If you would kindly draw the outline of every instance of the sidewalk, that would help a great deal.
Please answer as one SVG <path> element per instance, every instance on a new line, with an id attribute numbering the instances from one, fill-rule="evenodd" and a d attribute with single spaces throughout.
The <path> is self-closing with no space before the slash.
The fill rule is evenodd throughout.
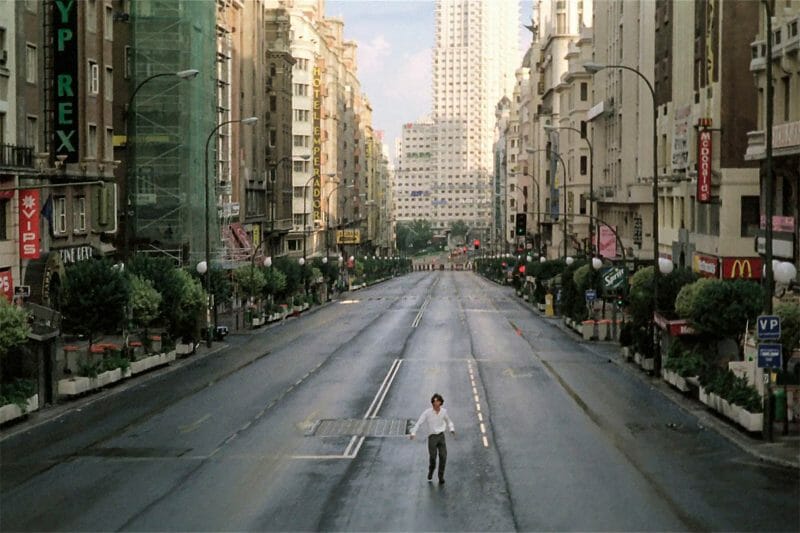
<path id="1" fill-rule="evenodd" d="M 595 354 L 607 358 L 625 371 L 646 382 L 686 412 L 697 417 L 702 426 L 713 430 L 747 453 L 762 461 L 783 467 L 800 469 L 800 436 L 794 435 L 783 436 L 780 427 L 776 422 L 773 433 L 774 442 L 768 442 L 743 430 L 717 415 L 702 404 L 674 389 L 660 377 L 650 376 L 625 360 L 622 356 L 619 344 L 612 341 L 584 341 L 579 335 L 564 324 L 562 317 L 546 317 L 533 308 L 533 312 L 574 339 Z"/>

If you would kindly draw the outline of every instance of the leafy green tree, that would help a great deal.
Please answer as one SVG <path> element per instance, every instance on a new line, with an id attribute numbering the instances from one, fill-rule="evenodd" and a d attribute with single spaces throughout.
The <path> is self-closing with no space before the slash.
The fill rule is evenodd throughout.
<path id="1" fill-rule="evenodd" d="M 781 342 L 783 349 L 783 367 L 785 371 L 792 352 L 794 349 L 800 349 L 800 304 L 793 302 L 780 302 L 775 306 L 774 311 L 776 315 L 780 317 L 781 323 Z"/>
<path id="2" fill-rule="evenodd" d="M 160 293 L 153 287 L 152 281 L 140 277 L 133 274 L 130 278 L 130 305 L 133 323 L 137 326 L 145 330 L 145 336 L 148 327 L 159 315 L 159 306 L 161 305 L 162 297 Z"/>
<path id="3" fill-rule="evenodd" d="M 694 282 L 684 285 L 677 294 L 675 301 L 675 310 L 677 315 L 682 318 L 689 319 L 692 315 L 694 303 L 697 293 L 702 290 L 703 286 L 714 282 L 714 280 L 710 278 L 700 278 Z"/>
<path id="4" fill-rule="evenodd" d="M 456 221 L 451 225 L 451 235 L 454 237 L 460 237 L 464 238 L 469 230 L 469 227 L 464 221 L 460 219 Z"/>
<path id="5" fill-rule="evenodd" d="M 117 332 L 125 319 L 125 307 L 129 300 L 130 286 L 127 278 L 120 269 L 113 268 L 108 259 L 91 259 L 73 264 L 67 268 L 61 292 L 61 307 L 64 311 L 63 328 L 67 331 L 87 335 L 91 347 L 95 334 L 101 332 Z"/>
<path id="6" fill-rule="evenodd" d="M 4 357 L 13 350 L 26 342 L 31 329 L 28 323 L 28 313 L 23 309 L 13 305 L 0 295 L 0 331 L 0 357 Z"/>
<path id="7" fill-rule="evenodd" d="M 172 279 L 180 295 L 170 308 L 170 318 L 171 329 L 176 338 L 189 339 L 198 339 L 200 320 L 206 309 L 207 296 L 199 281 L 193 278 L 185 269 L 174 269 Z"/>
<path id="8" fill-rule="evenodd" d="M 245 294 L 251 297 L 261 294 L 266 284 L 266 280 L 262 270 L 251 265 L 247 265 L 241 267 L 234 271 L 234 280 Z"/>
<path id="9" fill-rule="evenodd" d="M 286 257 L 280 257 L 273 261 L 273 268 L 277 268 L 284 274 L 286 281 L 284 290 L 277 295 L 281 298 L 285 299 L 293 295 L 304 287 L 304 268 L 298 264 L 297 259 Z"/>
<path id="10" fill-rule="evenodd" d="M 274 298 L 276 296 L 283 293 L 285 291 L 287 282 L 285 274 L 279 269 L 275 267 L 269 267 L 264 270 L 265 283 L 263 291 L 266 296 Z"/>
<path id="11" fill-rule="evenodd" d="M 763 300 L 763 291 L 759 285 L 753 282 L 745 280 L 712 280 L 700 287 L 695 295 L 690 317 L 691 322 L 698 331 L 720 338 L 733 338 L 741 345 L 741 341 L 748 323 L 753 323 L 760 312 Z"/>

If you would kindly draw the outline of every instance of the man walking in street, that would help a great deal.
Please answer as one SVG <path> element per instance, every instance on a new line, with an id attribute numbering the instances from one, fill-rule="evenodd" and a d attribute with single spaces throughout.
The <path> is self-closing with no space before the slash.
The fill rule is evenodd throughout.
<path id="1" fill-rule="evenodd" d="M 429 464 L 427 479 L 431 482 L 436 465 L 437 452 L 438 454 L 438 477 L 440 485 L 445 483 L 444 475 L 447 456 L 447 450 L 445 438 L 445 431 L 449 429 L 451 436 L 455 434 L 453 423 L 446 411 L 442 406 L 444 401 L 440 394 L 434 393 L 431 399 L 432 407 L 425 410 L 410 431 L 410 440 L 414 439 L 418 430 L 421 426 L 426 425 L 429 433 L 428 438 Z"/>

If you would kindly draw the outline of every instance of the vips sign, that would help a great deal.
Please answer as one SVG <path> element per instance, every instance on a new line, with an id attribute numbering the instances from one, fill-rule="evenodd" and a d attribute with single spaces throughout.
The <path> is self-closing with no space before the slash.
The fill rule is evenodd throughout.
<path id="1" fill-rule="evenodd" d="M 41 207 L 39 190 L 28 189 L 26 190 L 20 190 L 19 199 L 19 209 L 20 259 L 38 259 L 40 256 L 40 215 Z"/>
<path id="2" fill-rule="evenodd" d="M 696 197 L 698 202 L 705 203 L 710 202 L 711 197 L 712 141 L 712 132 L 708 130 L 700 130 L 698 136 L 697 180 L 697 192 Z"/>
<path id="3" fill-rule="evenodd" d="M 755 257 L 746 258 L 726 257 L 722 259 L 722 279 L 760 279 L 762 270 L 762 262 L 761 258 Z"/>

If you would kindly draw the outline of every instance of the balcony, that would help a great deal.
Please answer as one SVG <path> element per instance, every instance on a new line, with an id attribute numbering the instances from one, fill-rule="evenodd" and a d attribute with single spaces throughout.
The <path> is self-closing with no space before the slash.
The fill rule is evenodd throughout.
<path id="1" fill-rule="evenodd" d="M 34 156 L 33 147 L 17 146 L 16 145 L 2 144 L 0 147 L 0 168 L 23 168 L 30 169 L 34 168 Z"/>

